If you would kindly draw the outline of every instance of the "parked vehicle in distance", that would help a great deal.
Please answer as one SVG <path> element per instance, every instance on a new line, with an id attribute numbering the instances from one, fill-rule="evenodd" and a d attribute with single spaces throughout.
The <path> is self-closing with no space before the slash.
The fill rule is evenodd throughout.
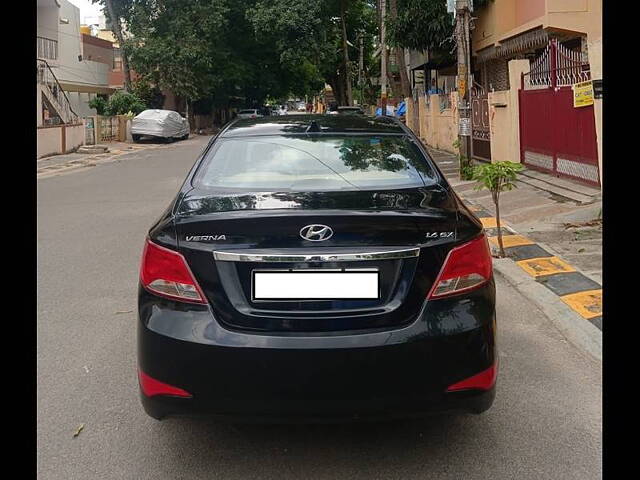
<path id="1" fill-rule="evenodd" d="M 337 109 L 338 114 L 355 115 L 353 114 L 364 115 L 365 113 L 361 107 L 357 106 L 338 106 Z"/>
<path id="2" fill-rule="evenodd" d="M 143 137 L 150 137 L 172 141 L 179 139 L 183 140 L 188 138 L 190 130 L 190 126 L 188 120 L 175 111 L 158 109 L 149 109 L 142 112 L 133 118 L 131 128 L 132 141 L 137 142 Z"/>
<path id="3" fill-rule="evenodd" d="M 257 109 L 243 109 L 245 110 L 240 110 L 237 115 L 237 118 L 243 119 L 264 117 L 263 116 Z"/>
<path id="4" fill-rule="evenodd" d="M 149 231 L 142 256 L 138 302 L 138 370 L 141 399 L 146 413 L 157 419 L 180 414 L 209 414 L 227 418 L 315 421 L 408 416 L 454 410 L 481 413 L 493 404 L 497 371 L 495 290 L 490 249 L 480 220 L 460 201 L 415 134 L 393 118 L 352 115 L 302 115 L 234 120 L 209 142 L 168 209 Z"/>

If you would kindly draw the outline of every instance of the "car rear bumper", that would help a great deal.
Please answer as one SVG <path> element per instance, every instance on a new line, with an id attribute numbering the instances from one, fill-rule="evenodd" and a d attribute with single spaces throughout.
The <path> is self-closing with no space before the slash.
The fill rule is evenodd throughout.
<path id="1" fill-rule="evenodd" d="M 169 397 L 154 397 L 150 398 L 140 393 L 141 402 L 146 413 L 153 418 L 205 416 L 224 421 L 243 423 L 333 423 L 363 421 L 380 421 L 394 419 L 419 418 L 432 415 L 463 412 L 479 414 L 489 409 L 493 404 L 496 388 L 485 391 L 474 391 L 451 393 L 445 398 L 438 400 L 418 398 L 410 406 L 406 400 L 395 404 L 388 401 L 375 401 L 371 400 L 349 403 L 340 398 L 336 403 L 309 399 L 304 402 L 305 409 L 300 409 L 301 402 L 287 402 L 279 401 L 272 405 L 266 405 L 263 399 L 240 403 L 230 410 L 222 410 L 212 405 L 203 408 L 189 400 Z"/>
<path id="2" fill-rule="evenodd" d="M 495 336 L 494 288 L 492 283 L 463 298 L 433 301 L 426 305 L 415 322 L 402 328 L 372 332 L 341 332 L 335 335 L 294 334 L 273 336 L 228 330 L 220 325 L 207 307 L 177 305 L 141 291 L 138 330 L 138 368 L 152 378 L 187 391 L 192 398 L 140 395 L 146 412 L 157 419 L 170 415 L 203 414 L 248 421 L 331 421 L 418 416 L 434 412 L 457 411 L 481 412 L 491 407 L 496 389 L 447 392 L 447 387 L 487 369 L 496 363 Z"/>

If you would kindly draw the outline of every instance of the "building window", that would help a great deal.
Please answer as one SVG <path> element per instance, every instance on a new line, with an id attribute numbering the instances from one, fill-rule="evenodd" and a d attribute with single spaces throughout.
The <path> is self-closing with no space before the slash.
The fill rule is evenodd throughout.
<path id="1" fill-rule="evenodd" d="M 118 72 L 122 71 L 122 59 L 121 52 L 120 48 L 114 48 L 113 51 L 113 71 Z"/>
<path id="2" fill-rule="evenodd" d="M 37 57 L 41 59 L 52 60 L 58 60 L 58 42 L 54 40 L 42 37 L 37 37 Z"/>

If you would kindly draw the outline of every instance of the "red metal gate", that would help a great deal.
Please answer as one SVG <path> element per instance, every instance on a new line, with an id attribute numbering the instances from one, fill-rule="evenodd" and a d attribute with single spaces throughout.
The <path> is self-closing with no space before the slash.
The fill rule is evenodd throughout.
<path id="1" fill-rule="evenodd" d="M 488 92 L 481 86 L 477 84 L 470 90 L 472 119 L 472 136 L 471 134 L 472 158 L 483 161 L 491 161 L 490 129 L 489 118 Z"/>
<path id="2" fill-rule="evenodd" d="M 521 161 L 529 168 L 551 172 L 558 176 L 564 176 L 594 185 L 600 185 L 594 112 L 594 106 L 574 107 L 572 84 L 590 80 L 588 65 L 580 57 L 581 53 L 571 51 L 563 47 L 554 39 L 550 43 L 541 56 L 532 63 L 530 72 L 523 74 L 521 88 L 519 92 Z"/>

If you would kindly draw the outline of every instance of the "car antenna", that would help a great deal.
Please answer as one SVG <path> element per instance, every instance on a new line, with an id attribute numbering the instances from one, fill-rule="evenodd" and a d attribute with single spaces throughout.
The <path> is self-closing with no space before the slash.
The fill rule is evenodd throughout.
<path id="1" fill-rule="evenodd" d="M 319 125 L 316 120 L 312 120 L 309 125 L 305 132 L 306 133 L 318 133 L 322 131 L 320 126 Z"/>

